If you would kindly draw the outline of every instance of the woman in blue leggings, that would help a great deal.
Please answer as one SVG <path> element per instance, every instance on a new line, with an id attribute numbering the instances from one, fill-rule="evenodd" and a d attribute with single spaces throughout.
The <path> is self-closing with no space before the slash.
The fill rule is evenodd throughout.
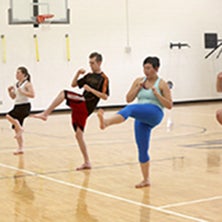
<path id="1" fill-rule="evenodd" d="M 150 158 L 148 153 L 149 149 L 149 144 L 151 131 L 154 127 L 160 123 L 163 118 L 163 108 L 165 107 L 171 110 L 172 106 L 172 102 L 171 93 L 169 88 L 167 84 L 164 80 L 159 78 L 157 73 L 160 65 L 159 59 L 156 57 L 148 57 L 144 60 L 143 65 L 145 77 L 140 77 L 135 80 L 126 96 L 126 99 L 128 103 L 132 102 L 137 97 L 138 103 L 125 106 L 125 107 L 111 117 L 109 118 L 104 118 L 104 111 L 101 109 L 99 109 L 97 114 L 100 122 L 100 128 L 104 129 L 109 126 L 114 124 L 118 124 L 123 122 L 129 117 L 135 118 L 135 125 L 134 129 L 135 133 L 135 137 L 138 148 L 139 158 L 143 179 L 140 183 L 134 187 L 139 188 L 145 187 L 150 185 L 149 176 L 149 172 Z"/>

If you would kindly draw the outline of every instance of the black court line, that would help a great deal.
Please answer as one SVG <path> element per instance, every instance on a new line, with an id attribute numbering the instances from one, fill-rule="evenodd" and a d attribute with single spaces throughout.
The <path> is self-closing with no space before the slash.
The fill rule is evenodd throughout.
<path id="1" fill-rule="evenodd" d="M 140 164 L 137 162 L 125 162 L 127 163 L 122 163 L 106 165 L 94 167 L 90 170 L 97 170 L 111 168 L 123 167 L 126 166 L 135 165 Z M 82 171 L 77 171 L 74 169 L 72 170 L 66 170 L 54 171 L 50 171 L 43 173 L 35 172 L 36 175 L 57 175 L 62 173 L 79 172 L 84 172 Z M 173 160 L 179 159 L 183 159 L 186 157 L 182 156 L 177 156 L 179 157 L 172 157 L 162 159 L 152 160 L 150 161 L 153 162 L 161 162 Z M 16 178 L 28 177 L 32 177 L 35 175 L 25 174 L 23 175 L 15 176 L 10 176 L 0 177 L 0 180 Z"/>
<path id="2" fill-rule="evenodd" d="M 182 147 L 194 149 L 209 149 L 207 150 L 216 149 L 222 149 L 222 141 L 220 140 L 211 140 L 209 141 L 204 141 L 201 143 L 197 143 L 181 145 Z M 218 141 L 219 143 L 216 142 Z"/>
<path id="3" fill-rule="evenodd" d="M 207 128 L 200 126 L 191 125 L 185 124 L 180 124 L 179 126 L 185 127 L 190 128 L 188 127 L 198 129 L 198 131 L 196 132 L 189 132 L 188 128 L 187 131 L 189 133 L 185 133 L 181 135 L 175 135 L 169 136 L 170 132 L 166 132 L 167 136 L 168 134 L 167 138 L 166 136 L 159 137 L 157 138 L 153 138 L 153 140 L 167 140 L 171 139 L 180 138 L 184 139 L 184 137 L 189 137 L 198 135 L 203 134 L 207 132 Z M 174 131 L 174 129 L 171 130 Z"/>
<path id="4" fill-rule="evenodd" d="M 201 149 L 214 150 L 218 149 L 218 150 L 222 149 L 222 139 L 212 139 L 206 140 L 208 139 L 202 139 L 202 140 L 196 143 L 185 144 L 181 144 L 180 147 L 183 147 L 191 149 Z M 217 132 L 217 131 L 213 133 L 207 134 L 206 138 L 209 137 L 213 136 L 217 136 L 218 134 L 218 138 L 221 138 L 222 132 Z"/>
<path id="5" fill-rule="evenodd" d="M 167 136 L 158 137 L 151 139 L 155 141 L 158 140 L 169 140 L 177 138 L 181 138 L 197 135 L 204 134 L 207 130 L 208 129 L 200 126 L 191 125 L 187 124 L 180 124 L 179 126 L 198 129 L 198 131 L 197 132 L 193 132 L 180 135 L 174 135 L 170 136 L 166 131 L 166 134 Z M 100 140 L 101 142 L 99 143 L 95 141 L 90 141 L 86 144 L 91 145 L 97 145 L 102 146 L 105 144 L 124 144 L 128 143 L 135 142 L 134 138 L 132 141 L 126 140 L 122 140 L 116 141 L 114 140 L 107 142 L 107 140 Z M 57 136 L 46 134 L 39 133 L 27 132 L 27 134 L 31 134 L 41 136 L 48 138 L 66 139 L 68 137 Z M 41 147 L 41 145 L 33 147 L 30 146 L 25 149 L 28 150 L 29 150 Z M 68 145 L 69 147 L 74 148 L 78 147 L 78 143 L 77 145 L 74 141 L 73 145 Z M 15 149 L 11 147 L 9 148 L 1 148 L 1 151 L 5 151 L 9 149 Z M 92 133 L 88 135 L 94 135 L 94 133 Z M 53 149 L 55 149 L 54 147 Z M 66 146 L 67 148 L 67 145 Z M 48 146 L 47 147 L 48 149 Z"/>
<path id="6" fill-rule="evenodd" d="M 222 145 L 220 146 L 209 146 L 205 145 L 205 147 L 202 143 L 199 147 L 199 145 L 189 146 L 184 146 L 182 147 L 197 149 L 214 150 L 222 150 Z"/>
<path id="7" fill-rule="evenodd" d="M 179 127 L 185 127 L 197 129 L 199 130 L 196 132 L 190 132 L 190 134 L 188 129 L 188 133 L 187 133 L 180 135 L 174 135 L 170 136 L 169 133 L 169 132 L 165 134 L 168 136 L 156 137 L 158 138 L 153 138 L 153 140 L 166 140 L 174 138 L 182 138 L 190 136 L 192 136 L 205 133 L 207 130 L 207 128 L 200 126 L 193 125 L 187 124 L 180 124 L 176 126 Z M 48 138 L 65 139 L 70 137 L 67 136 L 60 136 L 47 134 L 34 132 L 28 131 L 26 131 L 26 135 L 27 134 L 35 135 L 43 137 Z M 88 135 L 97 135 L 97 133 L 88 133 Z M 122 143 L 125 143 L 125 141 L 122 141 Z M 94 144 L 98 144 L 96 143 L 93 143 L 90 145 Z M 7 131 L 8 130 L 11 130 L 9 129 L 7 127 Z M 118 143 L 121 143 L 119 140 Z M 114 142 L 111 143 L 115 143 L 115 140 Z M 104 142 L 106 142 L 105 139 Z M 102 145 L 100 142 L 99 145 L 101 144 Z M 6 128 L 2 128 L 5 129 L 6 129 Z M 173 128 L 172 131 L 174 130 Z"/>

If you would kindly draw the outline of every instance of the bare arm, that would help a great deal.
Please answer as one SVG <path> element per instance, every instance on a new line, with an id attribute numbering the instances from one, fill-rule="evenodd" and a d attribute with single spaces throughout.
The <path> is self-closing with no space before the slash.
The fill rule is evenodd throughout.
<path id="1" fill-rule="evenodd" d="M 131 87 L 126 96 L 126 101 L 129 103 L 133 101 L 136 97 L 138 93 L 142 87 L 142 78 L 137 78 L 133 83 Z"/>
<path id="2" fill-rule="evenodd" d="M 35 96 L 35 95 L 32 83 L 28 82 L 25 86 L 25 88 L 24 89 L 18 88 L 18 92 L 19 91 L 24 95 L 30 98 L 34 98 Z"/>
<path id="3" fill-rule="evenodd" d="M 8 87 L 8 91 L 9 95 L 12 99 L 15 99 L 16 96 L 14 87 L 13 86 L 9 86 L 11 87 Z"/>
<path id="4" fill-rule="evenodd" d="M 74 87 L 78 86 L 77 82 L 80 75 L 84 74 L 86 71 L 83 69 L 79 69 L 74 77 L 72 81 L 71 86 Z"/>
<path id="5" fill-rule="evenodd" d="M 85 90 L 92 93 L 98 97 L 104 100 L 107 100 L 108 96 L 107 94 L 96 90 L 89 86 L 90 85 L 85 84 L 83 87 Z"/>
<path id="6" fill-rule="evenodd" d="M 222 73 L 219 73 L 217 76 L 216 88 L 217 92 L 222 92 Z"/>
<path id="7" fill-rule="evenodd" d="M 154 86 L 152 89 L 154 94 L 162 105 L 167 108 L 170 109 L 172 108 L 173 104 L 172 99 L 171 92 L 169 88 L 167 83 L 165 81 L 161 80 L 160 83 L 159 87 L 162 93 L 162 95 L 158 93 L 158 92 Z"/>

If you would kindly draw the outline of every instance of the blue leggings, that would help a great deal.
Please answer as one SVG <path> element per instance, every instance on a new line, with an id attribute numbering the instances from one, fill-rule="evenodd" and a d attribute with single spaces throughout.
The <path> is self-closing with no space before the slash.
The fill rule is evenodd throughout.
<path id="1" fill-rule="evenodd" d="M 150 138 L 151 130 L 153 128 L 160 123 L 163 118 L 163 111 L 157 105 L 151 104 L 130 104 L 132 105 L 128 105 L 122 109 L 118 112 L 125 120 L 129 117 L 131 117 L 135 118 L 135 123 L 134 127 L 135 137 L 138 149 L 139 155 L 139 160 L 142 164 L 150 160 L 149 154 L 148 154 Z"/>

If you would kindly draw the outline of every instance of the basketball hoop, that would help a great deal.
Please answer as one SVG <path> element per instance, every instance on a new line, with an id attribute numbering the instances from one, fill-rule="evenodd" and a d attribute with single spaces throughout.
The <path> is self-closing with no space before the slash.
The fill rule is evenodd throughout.
<path id="1" fill-rule="evenodd" d="M 52 14 L 43 14 L 45 15 L 40 15 L 36 16 L 36 20 L 37 24 L 46 23 L 51 23 L 50 19 L 54 17 L 54 15 Z"/>

